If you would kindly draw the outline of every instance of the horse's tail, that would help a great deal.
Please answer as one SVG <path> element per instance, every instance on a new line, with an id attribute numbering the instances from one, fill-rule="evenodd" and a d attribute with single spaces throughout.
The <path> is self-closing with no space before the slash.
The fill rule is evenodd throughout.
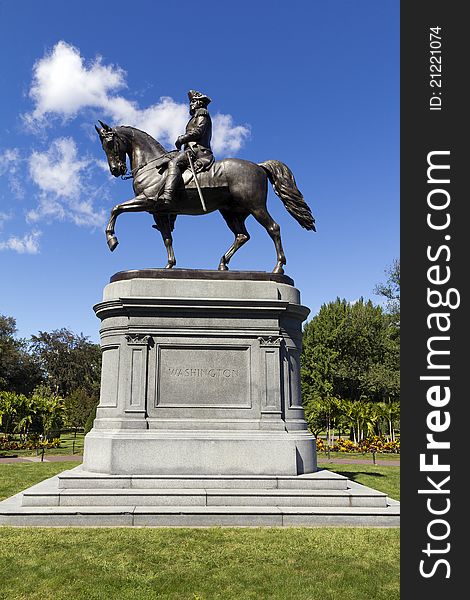
<path id="1" fill-rule="evenodd" d="M 266 172 L 275 192 L 280 198 L 288 211 L 299 223 L 304 229 L 316 231 L 315 224 L 315 220 L 309 207 L 305 201 L 302 194 L 297 187 L 293 174 L 289 168 L 282 162 L 275 160 L 269 160 L 259 164 Z"/>

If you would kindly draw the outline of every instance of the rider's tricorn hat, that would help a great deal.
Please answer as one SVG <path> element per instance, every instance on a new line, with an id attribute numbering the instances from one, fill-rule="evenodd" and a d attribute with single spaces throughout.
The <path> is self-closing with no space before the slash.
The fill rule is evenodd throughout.
<path id="1" fill-rule="evenodd" d="M 198 91 L 194 90 L 190 90 L 188 93 L 188 97 L 190 102 L 197 101 L 201 102 L 206 106 L 211 102 L 211 98 L 204 94 Z"/>

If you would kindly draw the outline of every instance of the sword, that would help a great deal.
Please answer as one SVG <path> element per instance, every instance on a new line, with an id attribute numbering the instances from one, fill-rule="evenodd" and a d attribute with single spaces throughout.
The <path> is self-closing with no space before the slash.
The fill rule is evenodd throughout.
<path id="1" fill-rule="evenodd" d="M 207 212 L 206 206 L 204 200 L 200 186 L 197 178 L 196 173 L 192 159 L 190 150 L 187 150 L 186 153 L 187 154 L 190 166 L 196 185 L 200 199 L 202 207 L 205 213 L 206 212 Z"/>

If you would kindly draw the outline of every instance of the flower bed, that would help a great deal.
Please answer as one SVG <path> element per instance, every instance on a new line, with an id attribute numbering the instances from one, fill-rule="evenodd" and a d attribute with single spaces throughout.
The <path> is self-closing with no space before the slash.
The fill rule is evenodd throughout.
<path id="1" fill-rule="evenodd" d="M 52 440 L 42 439 L 36 436 L 30 436 L 25 440 L 16 439 L 8 435 L 0 436 L 0 450 L 4 451 L 7 450 L 22 450 L 47 449 L 58 448 L 62 442 L 59 438 L 55 438 Z"/>
<path id="2" fill-rule="evenodd" d="M 330 451 L 353 453 L 393 453 L 400 454 L 400 440 L 388 441 L 385 437 L 377 436 L 372 436 L 357 443 L 345 438 L 339 438 L 334 440 L 333 444 L 329 446 Z M 325 440 L 321 438 L 316 438 L 316 443 L 317 451 L 321 452 L 325 452 L 329 449 Z"/>

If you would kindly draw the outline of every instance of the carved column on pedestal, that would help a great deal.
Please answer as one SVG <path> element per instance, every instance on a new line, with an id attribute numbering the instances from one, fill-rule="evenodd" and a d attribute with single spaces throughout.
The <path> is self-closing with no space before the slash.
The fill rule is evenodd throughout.
<path id="1" fill-rule="evenodd" d="M 260 344 L 261 368 L 261 375 L 264 379 L 265 386 L 261 385 L 261 392 L 263 396 L 261 400 L 261 428 L 272 429 L 284 429 L 284 424 L 282 420 L 281 391 L 280 382 L 281 346 L 282 338 L 278 336 L 259 336 L 258 340 Z"/>
<path id="2" fill-rule="evenodd" d="M 145 420 L 147 413 L 146 401 L 147 397 L 148 348 L 152 336 L 141 333 L 130 333 L 125 336 L 127 342 L 126 355 L 127 370 L 128 376 L 125 397 L 125 414 L 127 418 Z M 144 427 L 148 426 L 145 423 Z"/>

